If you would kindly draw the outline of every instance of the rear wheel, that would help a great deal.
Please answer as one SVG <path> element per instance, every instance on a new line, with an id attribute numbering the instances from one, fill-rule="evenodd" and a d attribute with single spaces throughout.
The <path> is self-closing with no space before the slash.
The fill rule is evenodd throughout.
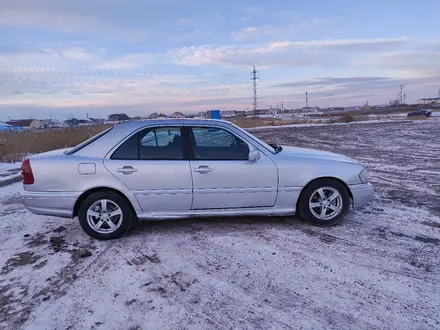
<path id="1" fill-rule="evenodd" d="M 78 214 L 80 225 L 85 232 L 92 237 L 103 240 L 118 238 L 130 230 L 132 226 L 134 217 L 132 209 L 130 205 L 123 197 L 116 193 L 112 192 L 98 192 L 92 194 L 85 199 L 80 206 Z"/>
<path id="2" fill-rule="evenodd" d="M 332 226 L 342 221 L 346 216 L 349 210 L 350 204 L 350 196 L 345 186 L 337 180 L 329 179 L 322 179 L 310 183 L 304 190 L 301 195 L 299 203 L 299 207 L 301 215 L 304 219 L 315 225 L 324 226 Z"/>

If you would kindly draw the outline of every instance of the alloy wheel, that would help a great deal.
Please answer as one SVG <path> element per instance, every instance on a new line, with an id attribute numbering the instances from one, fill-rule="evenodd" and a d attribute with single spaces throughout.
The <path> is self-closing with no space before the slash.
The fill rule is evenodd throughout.
<path id="1" fill-rule="evenodd" d="M 90 206 L 87 211 L 87 222 L 91 229 L 98 233 L 103 234 L 109 234 L 115 232 L 121 225 L 123 221 L 123 213 L 120 207 L 114 202 L 106 199 L 102 199 L 97 201 Z"/>
<path id="2" fill-rule="evenodd" d="M 323 187 L 314 191 L 311 196 L 309 200 L 309 208 L 312 215 L 321 220 L 330 220 L 338 216 L 343 210 L 343 199 L 340 193 L 335 189 L 331 187 Z"/>

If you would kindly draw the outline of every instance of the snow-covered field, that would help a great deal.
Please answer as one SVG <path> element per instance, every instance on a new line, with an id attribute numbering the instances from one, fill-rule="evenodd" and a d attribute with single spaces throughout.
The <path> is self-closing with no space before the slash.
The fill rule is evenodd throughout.
<path id="1" fill-rule="evenodd" d="M 12 182 L 16 181 L 21 177 L 20 168 L 21 164 L 15 163 L 6 163 L 0 162 L 0 187 L 11 183 Z"/>
<path id="2" fill-rule="evenodd" d="M 20 183 L 0 188 L 0 329 L 381 329 L 436 329 L 440 328 L 440 156 L 440 126 L 437 120 L 404 122 L 277 128 L 254 131 L 258 136 L 270 141 L 343 153 L 361 160 L 368 170 L 376 190 L 374 201 L 362 210 L 352 212 L 344 223 L 334 228 L 315 228 L 295 218 L 253 218 L 185 220 L 142 223 L 128 236 L 116 241 L 104 242 L 93 240 L 83 233 L 77 221 L 32 215 L 24 209 L 19 200 Z"/>

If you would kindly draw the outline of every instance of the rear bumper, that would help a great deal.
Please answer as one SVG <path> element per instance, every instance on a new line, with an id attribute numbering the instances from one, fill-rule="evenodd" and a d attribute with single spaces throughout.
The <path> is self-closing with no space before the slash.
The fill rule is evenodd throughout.
<path id="1" fill-rule="evenodd" d="M 72 218 L 73 214 L 74 206 L 77 200 L 81 193 L 61 192 L 33 192 L 25 191 L 21 193 L 22 201 L 25 207 L 31 212 L 35 214 L 55 216 Z"/>
<path id="2" fill-rule="evenodd" d="M 359 208 L 369 203 L 372 199 L 374 193 L 374 189 L 371 183 L 368 183 L 364 184 L 350 185 L 349 187 L 352 193 L 353 197 L 354 208 Z"/>

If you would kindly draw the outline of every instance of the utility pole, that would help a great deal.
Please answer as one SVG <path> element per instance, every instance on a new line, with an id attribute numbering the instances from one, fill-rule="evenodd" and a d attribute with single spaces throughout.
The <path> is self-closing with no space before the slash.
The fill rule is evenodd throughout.
<path id="1" fill-rule="evenodd" d="M 281 106 L 281 110 L 284 111 L 284 102 L 282 99 Z"/>
<path id="2" fill-rule="evenodd" d="M 308 94 L 307 90 L 305 94 L 306 96 L 306 108 L 307 110 L 309 106 L 308 105 Z"/>
<path id="3" fill-rule="evenodd" d="M 252 76 L 251 80 L 253 81 L 253 110 L 256 111 L 258 107 L 258 103 L 257 88 L 257 80 L 260 78 L 257 76 L 258 72 L 255 66 L 253 66 Z"/>
<path id="4" fill-rule="evenodd" d="M 400 104 L 404 104 L 406 100 L 406 93 L 404 93 L 403 89 L 403 85 L 400 85 L 400 89 L 398 93 L 398 100 Z"/>

